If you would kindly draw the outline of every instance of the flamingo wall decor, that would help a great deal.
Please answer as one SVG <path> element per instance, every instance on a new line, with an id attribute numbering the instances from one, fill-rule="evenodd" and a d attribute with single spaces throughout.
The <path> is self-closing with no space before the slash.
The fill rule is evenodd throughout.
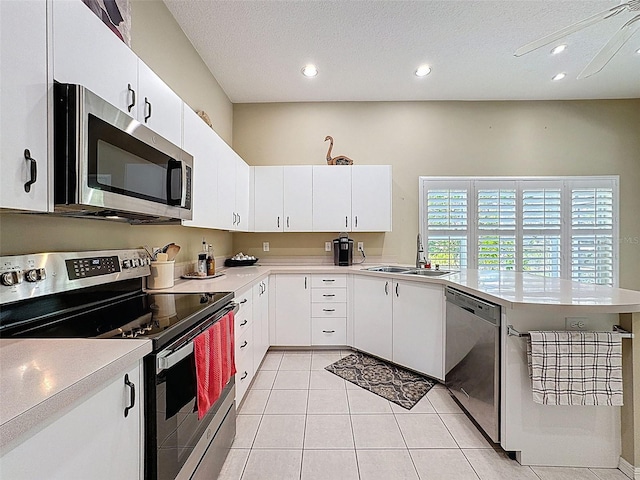
<path id="1" fill-rule="evenodd" d="M 325 141 L 330 141 L 330 145 L 326 155 L 327 165 L 353 165 L 353 160 L 348 157 L 340 155 L 340 156 L 331 157 L 331 154 L 333 146 L 333 138 L 330 136 L 326 136 Z"/>

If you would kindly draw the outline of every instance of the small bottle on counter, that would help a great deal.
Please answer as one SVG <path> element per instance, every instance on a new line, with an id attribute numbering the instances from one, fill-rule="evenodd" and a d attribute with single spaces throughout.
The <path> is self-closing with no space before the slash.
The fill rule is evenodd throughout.
<path id="1" fill-rule="evenodd" d="M 211 244 L 210 243 L 207 247 L 207 255 L 206 260 L 207 276 L 211 276 L 215 275 L 215 260 L 213 252 L 213 248 Z"/>
<path id="2" fill-rule="evenodd" d="M 207 276 L 207 253 L 206 242 L 203 237 L 202 246 L 202 251 L 198 255 L 197 269 L 197 273 L 201 276 Z"/>

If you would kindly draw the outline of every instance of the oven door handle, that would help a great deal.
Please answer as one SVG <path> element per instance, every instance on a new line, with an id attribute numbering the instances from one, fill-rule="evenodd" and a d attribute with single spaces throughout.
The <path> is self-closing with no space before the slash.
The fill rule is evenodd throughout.
<path id="1" fill-rule="evenodd" d="M 164 370 L 172 367 L 194 352 L 194 346 L 193 339 L 231 311 L 237 313 L 239 309 L 239 304 L 232 302 L 217 313 L 212 321 L 209 321 L 196 328 L 194 334 L 187 339 L 188 340 L 175 350 L 167 350 L 158 354 L 156 360 L 156 374 L 158 374 Z"/>
<path id="2" fill-rule="evenodd" d="M 193 353 L 194 349 L 194 342 L 190 342 L 185 345 L 177 350 L 170 352 L 170 354 L 166 356 L 157 356 L 157 372 L 159 373 L 163 370 L 168 369 L 174 366 L 179 362 Z"/>

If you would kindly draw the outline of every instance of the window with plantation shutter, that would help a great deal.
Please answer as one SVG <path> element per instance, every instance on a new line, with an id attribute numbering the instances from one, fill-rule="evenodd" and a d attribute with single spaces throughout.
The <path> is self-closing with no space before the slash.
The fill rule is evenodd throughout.
<path id="1" fill-rule="evenodd" d="M 420 229 L 430 260 L 444 268 L 465 268 L 500 270 L 515 270 L 542 275 L 613 286 L 617 285 L 618 226 L 617 222 L 618 176 L 591 177 L 420 177 Z"/>

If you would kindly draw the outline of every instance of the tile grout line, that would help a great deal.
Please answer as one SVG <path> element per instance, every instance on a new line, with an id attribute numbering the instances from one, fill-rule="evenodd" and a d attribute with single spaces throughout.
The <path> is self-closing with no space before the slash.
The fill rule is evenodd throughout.
<path id="1" fill-rule="evenodd" d="M 407 443 L 406 439 L 398 420 L 396 412 L 393 409 L 391 405 L 392 402 L 388 401 L 395 421 L 404 443 L 411 462 L 417 477 L 420 480 L 421 478 L 420 474 L 416 466 L 410 450 Z"/>
<path id="2" fill-rule="evenodd" d="M 303 432 L 302 441 L 301 457 L 300 462 L 299 479 L 302 480 L 304 459 L 305 457 L 305 443 L 306 433 L 308 414 L 309 401 L 310 391 L 311 371 L 311 367 L 313 362 L 313 355 L 311 354 L 309 369 L 309 375 L 307 385 L 307 397 L 305 411 Z"/>

